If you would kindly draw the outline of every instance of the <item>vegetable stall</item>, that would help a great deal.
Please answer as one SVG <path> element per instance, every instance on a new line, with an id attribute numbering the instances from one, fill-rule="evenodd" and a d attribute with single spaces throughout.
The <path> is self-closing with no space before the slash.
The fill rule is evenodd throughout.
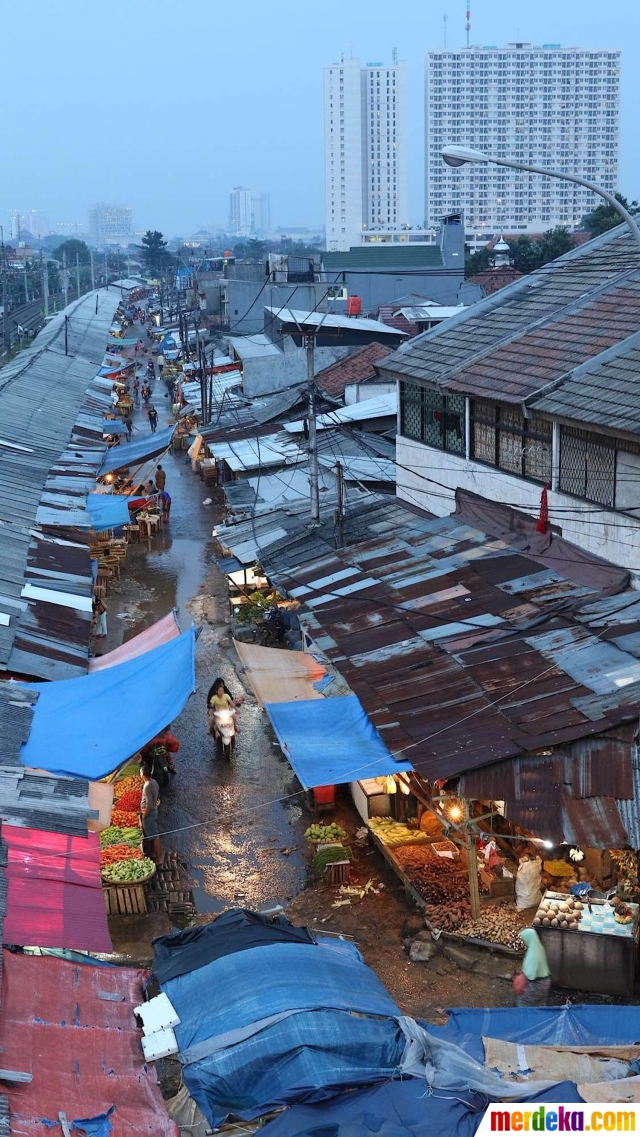
<path id="1" fill-rule="evenodd" d="M 156 866 L 152 860 L 144 856 L 140 813 L 143 784 L 138 763 L 130 763 L 116 777 L 113 783 L 114 799 L 109 826 L 100 833 L 101 855 L 101 875 L 107 915 L 130 915 L 147 913 L 147 906 L 144 884 L 152 878 L 156 871 Z"/>

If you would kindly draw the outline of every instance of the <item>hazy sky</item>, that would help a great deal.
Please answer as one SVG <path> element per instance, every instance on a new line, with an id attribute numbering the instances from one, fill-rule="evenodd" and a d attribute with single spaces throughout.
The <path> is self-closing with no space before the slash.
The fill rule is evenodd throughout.
<path id="1" fill-rule="evenodd" d="M 423 112 L 423 52 L 443 46 L 443 14 L 448 13 L 448 46 L 463 46 L 465 0 L 346 0 L 331 4 L 310 0 L 21 0 L 0 5 L 1 66 L 0 221 L 6 225 L 10 209 L 38 208 L 54 220 L 86 220 L 88 204 L 95 199 L 132 204 L 135 228 L 158 227 L 170 235 L 186 235 L 202 224 L 227 221 L 229 188 L 240 185 L 271 192 L 274 224 L 318 224 L 323 215 L 322 68 L 346 53 L 365 61 L 390 61 L 393 46 L 409 67 L 411 212 L 413 222 L 422 220 Z M 629 197 L 640 196 L 640 124 L 636 110 L 640 97 L 640 24 L 636 0 L 545 0 L 516 4 L 511 0 L 472 0 L 472 43 L 498 45 L 515 38 L 570 46 L 623 48 L 620 189 Z"/>

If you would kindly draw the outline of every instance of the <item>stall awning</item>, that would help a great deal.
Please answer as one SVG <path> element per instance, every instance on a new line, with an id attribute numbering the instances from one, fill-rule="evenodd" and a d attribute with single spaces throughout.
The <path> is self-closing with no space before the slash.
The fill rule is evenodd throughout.
<path id="1" fill-rule="evenodd" d="M 103 419 L 103 436 L 111 435 L 112 436 L 122 436 L 127 434 L 127 425 L 120 419 Z"/>
<path id="2" fill-rule="evenodd" d="M 410 770 L 412 764 L 407 761 L 396 761 L 369 720 L 356 695 L 316 700 L 265 704 L 265 708 L 283 750 L 303 787 L 309 789 L 324 785 L 333 785 Z"/>
<path id="3" fill-rule="evenodd" d="M 107 342 L 109 347 L 123 347 L 135 345 L 138 341 L 137 337 L 119 338 L 121 337 L 110 336 Z"/>
<path id="4" fill-rule="evenodd" d="M 298 651 L 288 651 L 234 641 L 234 647 L 245 668 L 246 674 L 254 693 L 260 704 L 322 699 L 323 697 L 313 684 L 326 675 L 326 669 L 307 653 Z"/>
<path id="5" fill-rule="evenodd" d="M 40 692 L 35 706 L 30 735 L 21 752 L 21 760 L 24 765 L 92 779 L 104 777 L 133 754 L 180 713 L 195 687 L 195 630 L 191 629 L 175 639 L 124 663 L 78 678 L 55 682 L 29 685 L 28 690 Z"/>
<path id="6" fill-rule="evenodd" d="M 8 845 L 8 861 L 5 871 L 8 884 L 6 913 L 4 919 L 3 942 L 25 946 L 78 949 L 83 951 L 112 952 L 100 875 L 100 847 L 98 833 L 88 833 L 86 838 L 2 824 L 2 835 Z M 64 735 L 59 733 L 57 745 L 63 746 Z"/>
<path id="7" fill-rule="evenodd" d="M 98 472 L 99 476 L 119 470 L 136 466 L 147 460 L 162 454 L 170 446 L 175 428 L 175 425 L 162 431 L 142 436 L 131 442 L 114 447 L 107 451 Z"/>
<path id="8" fill-rule="evenodd" d="M 115 528 L 129 523 L 130 519 L 128 504 L 129 498 L 120 495 L 104 494 L 88 494 L 87 499 L 87 511 L 90 515 L 92 528 L 96 533 Z"/>
<path id="9" fill-rule="evenodd" d="M 162 644 L 166 643 L 180 635 L 181 631 L 175 612 L 171 613 L 109 653 L 105 655 L 91 658 L 89 662 L 89 674 L 106 669 L 143 655 Z"/>

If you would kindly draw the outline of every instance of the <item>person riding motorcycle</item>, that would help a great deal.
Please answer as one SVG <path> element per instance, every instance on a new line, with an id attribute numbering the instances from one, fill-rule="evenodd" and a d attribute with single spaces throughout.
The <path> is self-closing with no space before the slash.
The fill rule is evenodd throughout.
<path id="1" fill-rule="evenodd" d="M 207 716 L 209 727 L 209 732 L 215 739 L 218 734 L 215 719 L 215 711 L 230 710 L 234 716 L 235 733 L 238 734 L 236 708 L 243 703 L 243 698 L 235 699 L 221 677 L 217 677 L 209 690 L 207 696 Z"/>
<path id="2" fill-rule="evenodd" d="M 180 743 L 170 732 L 168 725 L 164 731 L 160 732 L 142 748 L 140 752 L 142 764 L 148 764 L 157 771 L 166 771 L 166 773 L 175 775 L 177 772 L 172 755 L 178 752 L 180 748 Z"/>

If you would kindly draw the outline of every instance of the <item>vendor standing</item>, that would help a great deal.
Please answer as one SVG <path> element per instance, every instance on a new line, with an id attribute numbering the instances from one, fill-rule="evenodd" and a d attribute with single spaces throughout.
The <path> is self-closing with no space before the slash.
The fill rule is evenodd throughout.
<path id="1" fill-rule="evenodd" d="M 158 823 L 159 789 L 158 783 L 151 777 L 151 767 L 145 764 L 141 766 L 141 774 L 143 782 L 143 789 L 141 803 L 141 814 L 143 835 L 148 845 L 149 854 L 156 865 L 162 864 L 162 854 Z"/>

